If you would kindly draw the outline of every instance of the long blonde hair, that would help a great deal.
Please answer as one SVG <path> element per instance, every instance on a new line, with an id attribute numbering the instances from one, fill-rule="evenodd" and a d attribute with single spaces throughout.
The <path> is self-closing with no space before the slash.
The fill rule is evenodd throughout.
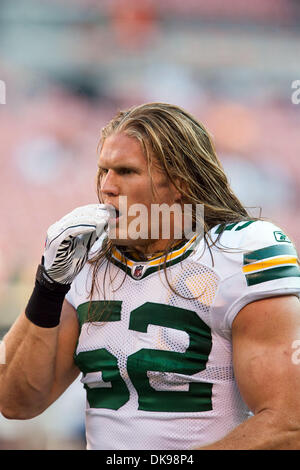
<path id="1" fill-rule="evenodd" d="M 155 159 L 182 195 L 184 202 L 191 204 L 194 208 L 198 204 L 203 204 L 205 217 L 203 230 L 205 242 L 209 245 L 209 232 L 211 228 L 219 224 L 225 224 L 247 220 L 253 220 L 231 189 L 223 168 L 217 156 L 211 137 L 203 125 L 193 116 L 178 106 L 165 103 L 149 103 L 133 107 L 125 111 L 121 111 L 102 129 L 101 138 L 97 149 L 101 149 L 105 139 L 114 134 L 122 133 L 137 139 L 140 143 L 148 163 L 149 175 L 151 179 L 151 169 Z M 102 262 L 110 259 L 112 247 L 111 241 L 107 241 L 103 249 L 89 261 L 93 267 L 91 299 L 97 282 L 97 274 Z M 100 192 L 101 170 L 99 170 L 97 177 L 97 186 L 98 196 L 100 201 Z M 165 259 L 174 245 L 174 240 L 171 240 L 164 253 Z M 177 187 L 174 182 L 179 180 L 182 184 Z M 222 231 L 221 229 L 216 241 L 220 238 Z"/>

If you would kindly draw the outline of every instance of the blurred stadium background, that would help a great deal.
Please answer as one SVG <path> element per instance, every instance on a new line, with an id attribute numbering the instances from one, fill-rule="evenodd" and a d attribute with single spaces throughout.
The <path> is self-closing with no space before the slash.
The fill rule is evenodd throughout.
<path id="1" fill-rule="evenodd" d="M 183 0 L 50 0 L 0 0 L 0 79 L 6 84 L 6 104 L 0 104 L 0 220 L 0 339 L 26 304 L 32 289 L 36 267 L 39 263 L 48 226 L 75 207 L 97 201 L 94 182 L 97 162 L 97 145 L 101 128 L 119 109 L 149 101 L 165 101 L 183 106 L 205 124 L 213 136 L 219 156 L 228 174 L 234 189 L 246 206 L 262 207 L 262 215 L 273 220 L 285 230 L 300 250 L 299 192 L 300 188 L 300 106 L 292 102 L 292 82 L 300 78 L 300 2 L 296 0 Z M 57 402 L 38 418 L 27 421 L 9 421 L 0 415 L 0 449 L 84 449 L 84 392 L 78 380 Z"/>

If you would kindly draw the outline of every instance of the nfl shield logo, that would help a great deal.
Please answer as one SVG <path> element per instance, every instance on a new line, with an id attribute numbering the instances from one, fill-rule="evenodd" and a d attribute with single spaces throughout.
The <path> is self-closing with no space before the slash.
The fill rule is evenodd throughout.
<path id="1" fill-rule="evenodd" d="M 138 266 L 134 266 L 132 272 L 132 276 L 136 279 L 138 279 L 142 277 L 144 269 L 144 266 L 142 265 L 136 265 Z"/>

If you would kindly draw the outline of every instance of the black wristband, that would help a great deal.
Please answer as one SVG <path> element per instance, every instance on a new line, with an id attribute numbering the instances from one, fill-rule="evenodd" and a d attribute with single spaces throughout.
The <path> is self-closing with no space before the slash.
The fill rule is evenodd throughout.
<path id="1" fill-rule="evenodd" d="M 38 326 L 46 328 L 51 328 L 56 326 L 59 324 L 63 302 L 66 294 L 70 288 L 70 284 L 61 284 L 53 281 L 48 285 L 47 280 L 43 280 L 45 277 L 44 266 L 39 265 L 34 289 L 25 310 L 26 317 L 33 323 Z"/>

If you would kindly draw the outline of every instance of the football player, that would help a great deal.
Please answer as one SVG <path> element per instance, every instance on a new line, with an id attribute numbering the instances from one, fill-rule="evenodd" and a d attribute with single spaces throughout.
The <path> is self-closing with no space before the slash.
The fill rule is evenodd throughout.
<path id="1" fill-rule="evenodd" d="M 160 103 L 149 103 L 121 112 L 102 130 L 97 179 L 100 203 L 78 208 L 50 227 L 41 264 L 38 268 L 34 290 L 26 308 L 5 337 L 6 365 L 1 365 L 0 404 L 3 415 L 13 419 L 28 419 L 40 414 L 63 393 L 79 374 L 86 392 L 86 433 L 88 449 L 300 449 L 300 367 L 293 354 L 300 339 L 300 272 L 295 247 L 280 228 L 267 221 L 251 218 L 230 187 L 207 131 L 194 117 L 176 106 Z M 192 229 L 197 225 L 196 206 L 204 205 L 203 230 L 189 237 L 183 229 L 179 238 L 174 235 L 181 217 L 170 210 L 168 220 L 171 229 L 168 238 L 164 237 L 161 217 L 157 237 L 152 236 L 153 218 L 152 208 L 156 203 L 161 207 L 192 205 Z M 149 215 L 136 222 L 136 212 L 130 209 L 137 204 Z M 120 203 L 126 197 L 127 209 Z"/>

